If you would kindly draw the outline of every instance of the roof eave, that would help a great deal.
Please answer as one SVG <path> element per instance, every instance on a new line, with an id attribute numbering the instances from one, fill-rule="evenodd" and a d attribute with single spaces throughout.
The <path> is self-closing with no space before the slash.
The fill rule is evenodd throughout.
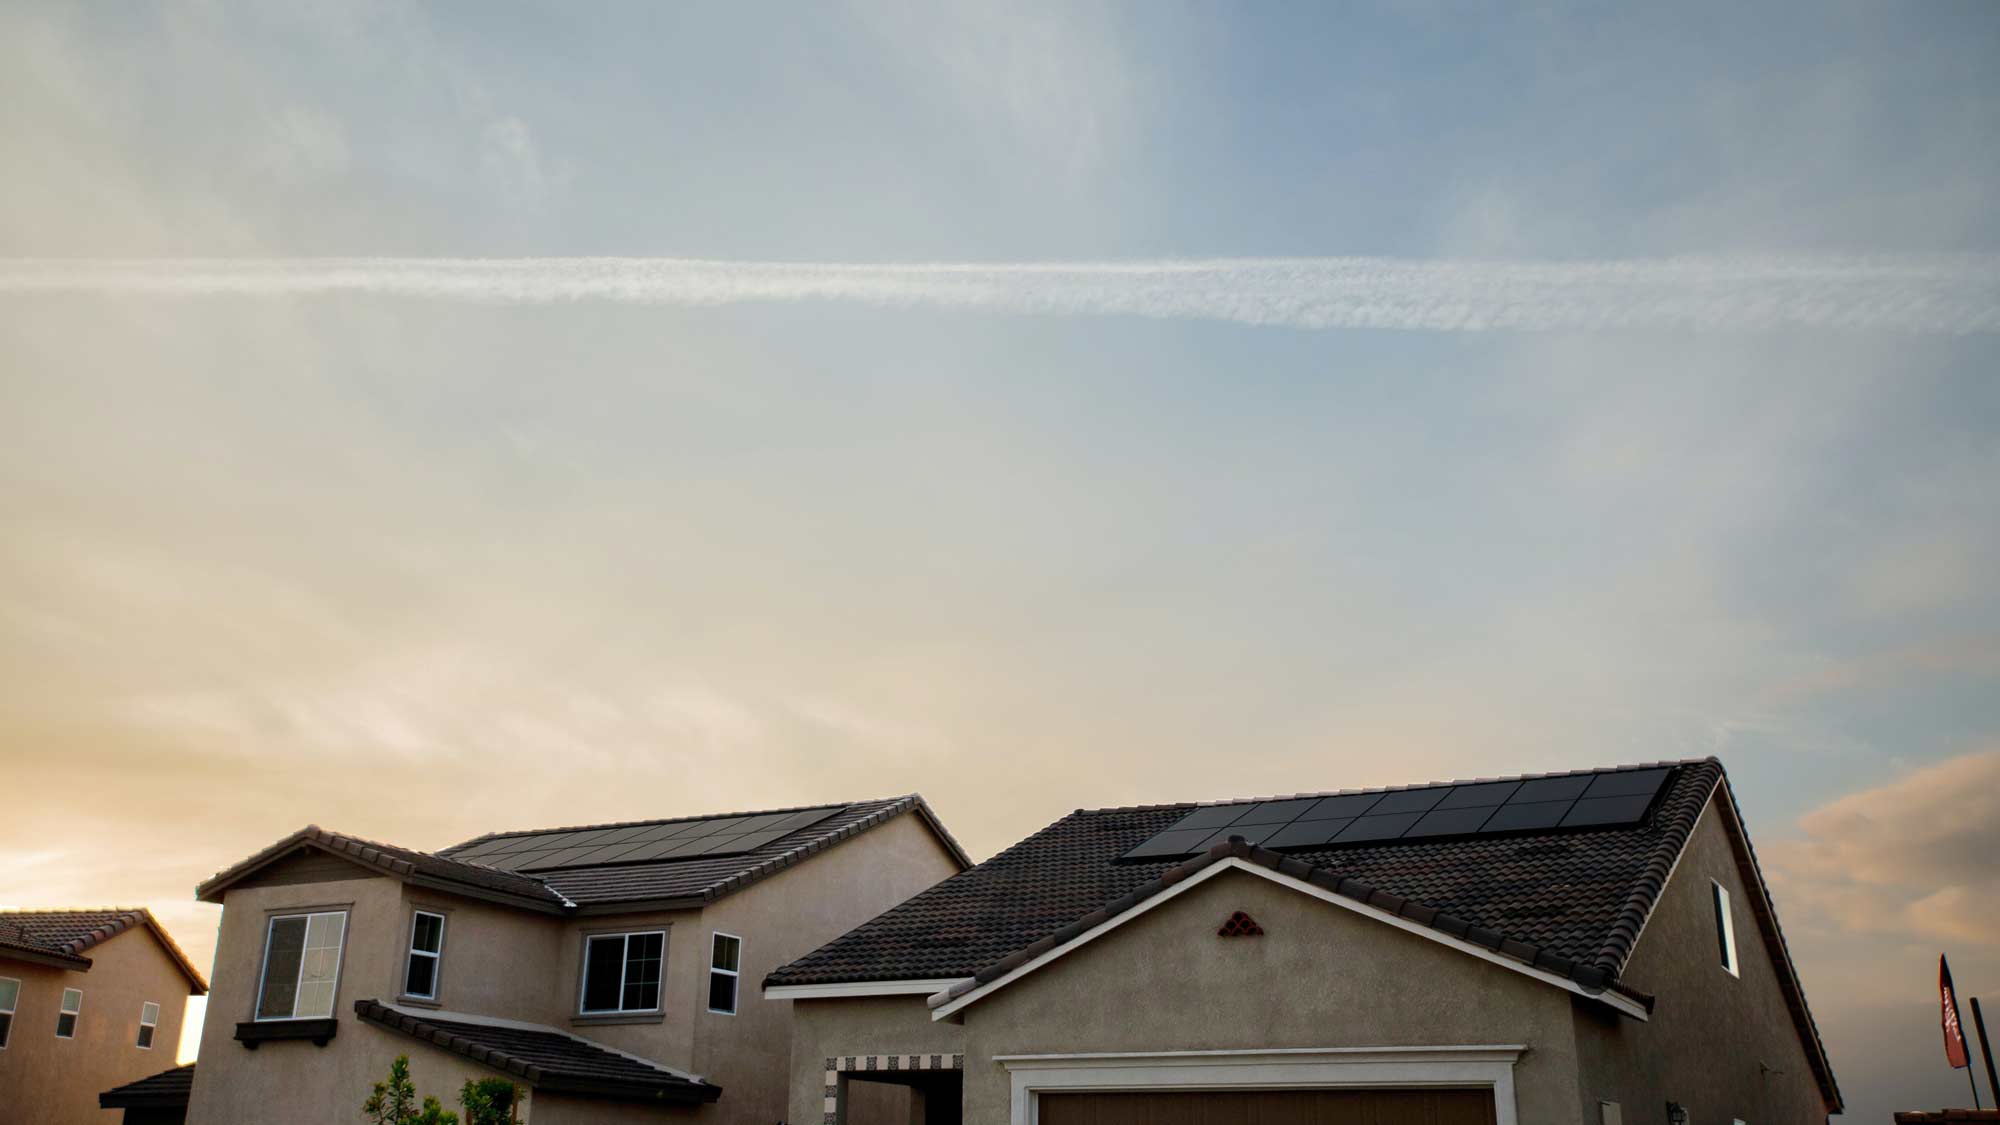
<path id="1" fill-rule="evenodd" d="M 9 945 L 0 948 L 0 960 L 15 960 L 36 965 L 66 969 L 79 972 L 88 972 L 94 963 L 90 958 L 47 950 L 33 949 Z"/>

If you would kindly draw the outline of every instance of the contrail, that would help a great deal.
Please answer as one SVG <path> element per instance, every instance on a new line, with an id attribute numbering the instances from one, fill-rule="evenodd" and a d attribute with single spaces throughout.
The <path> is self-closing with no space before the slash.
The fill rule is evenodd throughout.
<path id="1" fill-rule="evenodd" d="M 493 303 L 536 304 L 595 301 L 699 307 L 752 302 L 836 301 L 895 308 L 945 308 L 1033 314 L 1195 319 L 1311 329 L 1348 328 L 1437 331 L 1538 331 L 1646 327 L 1723 331 L 1802 327 L 1940 334 L 2000 333 L 2000 255 L 1864 258 L 1677 258 L 1585 261 L 1498 261 L 1365 258 L 1238 259 L 1107 262 L 869 264 L 753 262 L 666 258 L 552 258 L 474 259 L 373 258 L 116 260 L 0 259 L 0 295 L 73 294 L 187 297 L 355 294 Z"/>

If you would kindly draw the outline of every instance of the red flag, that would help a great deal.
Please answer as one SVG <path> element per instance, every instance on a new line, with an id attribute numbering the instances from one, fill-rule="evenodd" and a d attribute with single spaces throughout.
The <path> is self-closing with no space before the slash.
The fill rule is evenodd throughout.
<path id="1" fill-rule="evenodd" d="M 1946 1057 L 1951 1068 L 1969 1068 L 1968 1049 L 1960 1021 L 1957 1001 L 1946 958 L 1941 953 L 1939 982 L 1942 1012 L 1942 1023 Z"/>

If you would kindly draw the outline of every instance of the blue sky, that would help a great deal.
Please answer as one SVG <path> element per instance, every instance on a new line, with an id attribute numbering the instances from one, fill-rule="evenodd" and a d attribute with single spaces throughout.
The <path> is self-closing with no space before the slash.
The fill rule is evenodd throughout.
<path id="1" fill-rule="evenodd" d="M 1964 1096 L 1937 1059 L 1929 974 L 1947 946 L 1967 992 L 1994 988 L 2000 763 L 1997 335 L 1798 323 L 1709 331 L 1658 321 L 1595 332 L 1373 330 L 832 299 L 723 304 L 459 301 L 374 292 L 272 296 L 0 291 L 0 515 L 9 529 L 0 556 L 0 768 L 74 794 L 0 828 L 27 902 L 143 898 L 204 957 L 215 917 L 186 899 L 193 881 L 308 821 L 429 848 L 489 830 L 921 790 L 980 855 L 1077 806 L 1304 791 L 1719 753 L 1733 773 L 1857 1120 Z M 313 12 L 188 1 L 142 11 L 0 5 L 0 258 L 661 256 L 743 262 L 1115 262 L 1249 257 L 1560 263 L 1593 260 L 1952 263 L 1996 291 L 2000 9 L 1981 3 L 1633 7 L 1076 5 L 318 5 Z M 173 843 L 135 867 L 109 831 L 139 814 L 171 827 Z"/>

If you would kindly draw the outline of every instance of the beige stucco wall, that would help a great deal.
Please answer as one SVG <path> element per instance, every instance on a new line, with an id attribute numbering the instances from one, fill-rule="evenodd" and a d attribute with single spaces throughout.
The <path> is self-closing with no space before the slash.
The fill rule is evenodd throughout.
<path id="1" fill-rule="evenodd" d="M 1578 1049 L 1582 1062 L 1580 1090 L 1585 1111 L 1595 1116 L 1599 1099 L 1620 1102 L 1626 1120 L 1646 1120 L 1671 1100 L 1684 1104 L 1694 1122 L 1742 1120 L 1763 1124 L 1821 1122 L 1827 1116 L 1802 1044 L 1783 999 L 1774 962 L 1758 930 L 1724 822 L 1727 811 L 1712 801 L 1705 811 L 1631 958 L 1622 979 L 1659 999 L 1650 1022 L 1607 1021 L 1579 1011 L 1577 1022 Z M 1729 893 L 1734 920 L 1740 979 L 1720 967 L 1710 882 L 1719 881 Z"/>
<path id="2" fill-rule="evenodd" d="M 1575 1047 L 1568 992 L 1247 873 L 1229 872 L 1215 877 L 965 1009 L 963 1027 L 932 1021 L 922 997 L 809 1001 L 796 1003 L 792 1123 L 818 1121 L 824 1058 L 866 1052 L 963 1051 L 965 1121 L 991 1125 L 1009 1120 L 1010 1078 L 995 1054 L 1315 1047 L 1524 1044 L 1528 1049 L 1514 1070 L 1519 1120 L 1544 1125 L 1579 1123 Z M 1239 908 L 1251 914 L 1267 932 L 1261 938 L 1221 939 L 1215 930 Z"/>
<path id="3" fill-rule="evenodd" d="M 0 1052 L 0 1125 L 31 1122 L 58 1125 L 116 1123 L 120 1112 L 100 1109 L 96 1098 L 103 1090 L 173 1068 L 191 983 L 147 929 L 131 928 L 85 952 L 93 966 L 82 972 L 0 958 L 0 975 L 22 982 L 8 1046 Z M 63 989 L 78 988 L 85 994 L 74 1038 L 60 1040 L 54 1033 Z M 136 1047 L 142 1005 L 149 1001 L 160 1004 L 160 1016 L 152 1049 Z"/>

